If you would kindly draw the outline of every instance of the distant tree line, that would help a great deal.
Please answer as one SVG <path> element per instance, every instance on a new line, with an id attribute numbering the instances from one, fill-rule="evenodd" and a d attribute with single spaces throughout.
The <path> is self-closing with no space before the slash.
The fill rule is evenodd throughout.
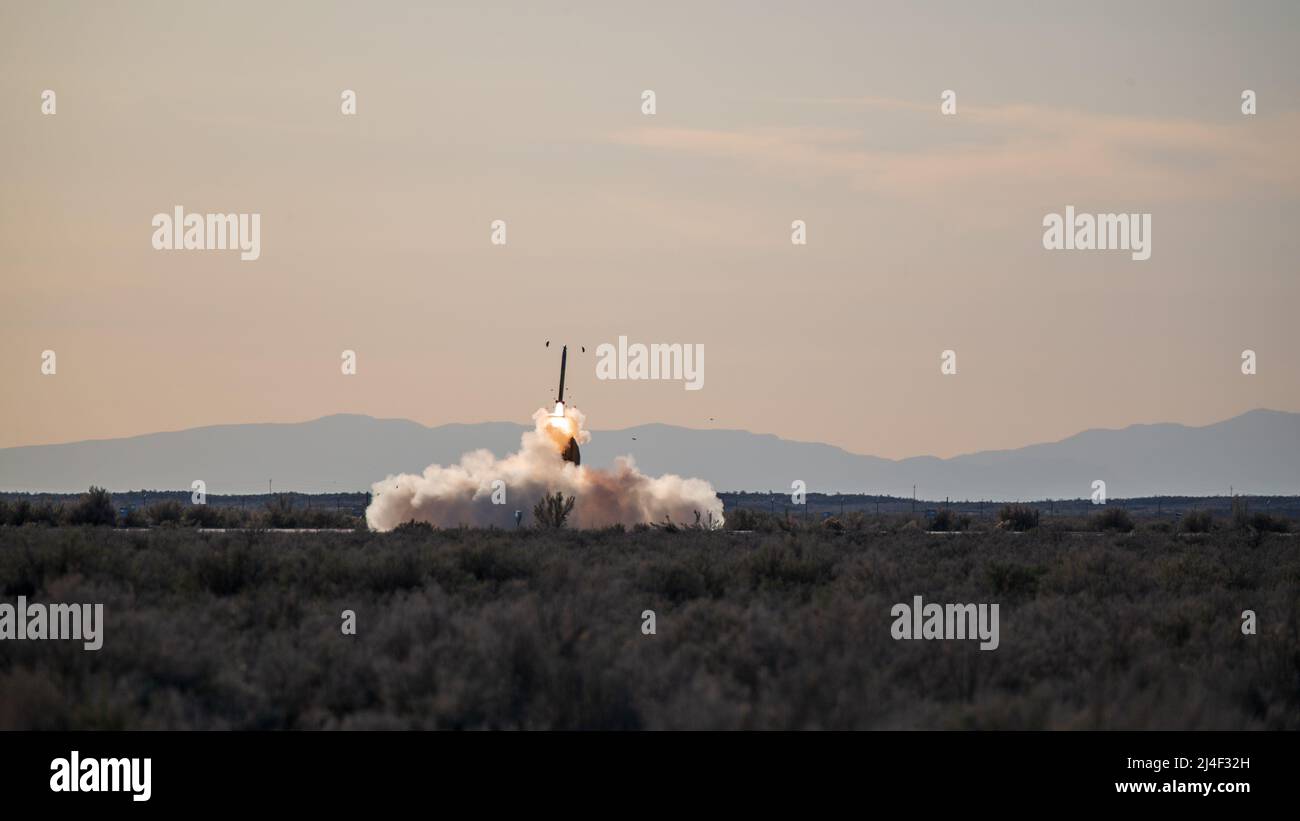
<path id="1" fill-rule="evenodd" d="M 336 529 L 364 527 L 364 518 L 337 510 L 296 506 L 289 495 L 277 495 L 258 508 L 248 509 L 240 507 L 182 503 L 171 498 L 140 507 L 117 507 L 111 494 L 104 488 L 93 486 L 75 501 L 60 501 L 0 498 L 0 526 L 94 526 L 127 528 L 164 527 L 309 529 Z"/>
<path id="2" fill-rule="evenodd" d="M 1118 505 L 1106 505 L 1090 516 L 1053 516 L 1044 525 L 1039 507 L 1021 503 L 1002 505 L 990 521 L 944 506 L 925 514 L 871 514 L 856 510 L 840 516 L 824 510 L 820 516 L 811 516 L 807 510 L 792 511 L 788 506 L 781 512 L 743 507 L 726 510 L 724 529 L 737 531 L 788 532 L 816 529 L 834 532 L 897 532 L 907 530 L 942 532 L 1031 531 L 1039 528 L 1054 532 L 1107 532 L 1130 533 L 1138 529 L 1189 534 L 1204 534 L 1224 530 L 1276 533 L 1290 532 L 1293 522 L 1284 516 L 1250 510 L 1246 499 L 1234 498 L 1229 515 L 1216 517 L 1210 510 L 1190 510 L 1174 522 L 1159 518 L 1145 519 Z M 255 508 L 226 505 L 186 504 L 171 498 L 140 506 L 118 507 L 107 490 L 94 486 L 75 500 L 0 498 L 0 526 L 94 526 L 128 528 L 181 527 L 250 529 L 366 529 L 364 517 L 340 510 L 294 504 L 294 494 L 277 494 Z M 543 529 L 565 529 L 576 499 L 557 493 L 542 498 L 533 509 L 534 526 Z M 633 529 L 718 529 L 718 523 L 697 514 L 693 524 L 665 521 L 639 524 Z"/>
<path id="3" fill-rule="evenodd" d="M 943 507 L 928 514 L 870 514 L 854 510 L 840 517 L 825 510 L 820 517 L 809 516 L 803 511 L 795 512 L 788 508 L 779 512 L 744 507 L 727 511 L 725 528 L 729 530 L 767 532 L 790 532 L 816 529 L 834 532 L 859 532 L 892 533 L 910 530 L 937 532 L 985 532 L 996 530 L 1023 532 L 1042 529 L 1051 532 L 1101 532 L 1130 533 L 1142 529 L 1165 533 L 1201 534 L 1224 530 L 1234 530 L 1261 533 L 1284 533 L 1291 530 L 1292 522 L 1284 516 L 1249 511 L 1244 500 L 1236 499 L 1229 517 L 1216 517 L 1208 510 L 1191 510 L 1175 522 L 1157 518 L 1144 519 L 1119 506 L 1106 506 L 1090 516 L 1054 516 L 1044 524 L 1039 507 L 1020 503 L 1002 505 L 992 520 L 977 519 L 970 514 Z"/>

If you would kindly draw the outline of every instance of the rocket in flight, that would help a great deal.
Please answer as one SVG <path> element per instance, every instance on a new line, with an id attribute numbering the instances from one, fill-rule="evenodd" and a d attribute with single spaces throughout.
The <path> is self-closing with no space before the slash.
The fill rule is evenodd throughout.
<path id="1" fill-rule="evenodd" d="M 567 346 L 563 346 L 562 353 L 559 385 L 555 410 L 552 416 L 552 421 L 558 427 L 570 427 L 570 422 L 565 415 L 564 394 L 564 388 L 567 363 Z M 579 447 L 575 438 L 570 435 L 568 443 L 562 454 L 563 459 L 576 465 L 580 465 L 581 457 Z"/>

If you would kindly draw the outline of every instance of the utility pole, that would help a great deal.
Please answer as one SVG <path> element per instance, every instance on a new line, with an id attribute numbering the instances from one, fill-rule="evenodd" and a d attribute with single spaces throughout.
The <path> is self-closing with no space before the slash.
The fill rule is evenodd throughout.
<path id="1" fill-rule="evenodd" d="M 914 515 L 915 511 L 916 497 L 916 486 L 914 483 L 913 487 L 912 502 L 911 507 L 911 511 Z"/>

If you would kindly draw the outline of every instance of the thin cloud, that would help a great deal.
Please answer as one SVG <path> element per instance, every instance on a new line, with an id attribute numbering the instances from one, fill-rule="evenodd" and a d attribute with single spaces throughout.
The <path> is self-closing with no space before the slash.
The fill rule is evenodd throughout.
<path id="1" fill-rule="evenodd" d="M 1241 117 L 1241 121 L 1228 123 L 1108 115 L 1031 105 L 961 106 L 954 122 L 945 123 L 937 107 L 877 97 L 826 101 L 881 112 L 903 112 L 916 139 L 903 147 L 874 147 L 867 129 L 809 126 L 727 130 L 648 126 L 614 132 L 612 142 L 643 149 L 697 155 L 757 168 L 763 172 L 797 177 L 838 178 L 849 188 L 905 198 L 951 197 L 965 189 L 1016 193 L 1036 199 L 1064 190 L 1079 201 L 1088 197 L 1131 198 L 1145 202 L 1234 199 L 1264 195 L 1291 197 L 1300 191 L 1300 156 L 1292 149 L 1300 135 L 1300 114 L 1290 112 L 1270 117 Z"/>

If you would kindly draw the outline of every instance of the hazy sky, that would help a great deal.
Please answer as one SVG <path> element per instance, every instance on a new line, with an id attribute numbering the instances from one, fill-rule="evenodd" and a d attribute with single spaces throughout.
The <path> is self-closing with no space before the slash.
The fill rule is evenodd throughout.
<path id="1" fill-rule="evenodd" d="M 345 411 L 426 422 L 526 421 L 553 393 L 561 341 L 589 349 L 570 362 L 569 390 L 595 430 L 651 422 L 750 429 L 885 456 L 946 455 L 1061 438 L 1082 429 L 1158 421 L 1206 424 L 1258 406 L 1300 412 L 1300 270 L 1300 3 L 526 3 L 489 9 L 485 3 L 5 3 L 0 8 L 0 447 L 121 436 L 209 424 L 303 420 Z M 235 251 L 154 251 L 152 217 L 179 204 L 188 211 L 260 213 L 261 259 L 244 262 Z M 1071 205 L 1082 211 L 1152 214 L 1152 254 L 1044 251 L 1042 217 Z M 632 341 L 705 345 L 704 389 L 669 381 L 597 381 L 594 348 L 624 335 Z M 508 221 L 507 246 L 489 243 L 494 219 Z M 357 116 L 339 112 L 343 89 L 357 91 Z M 1241 351 L 1257 351 L 1258 374 L 1241 375 Z M 1242 116 L 1242 89 L 1257 92 L 1258 115 Z M 957 375 L 940 375 L 942 350 L 957 352 Z M 808 223 L 808 245 L 790 244 L 794 219 Z M 357 351 L 358 374 L 340 373 L 342 350 Z M 944 89 L 957 92 L 957 115 L 939 113 Z M 57 375 L 41 375 L 42 351 L 56 351 Z M 57 92 L 57 114 L 41 114 L 42 90 Z M 642 90 L 656 91 L 657 114 L 641 114 Z"/>

